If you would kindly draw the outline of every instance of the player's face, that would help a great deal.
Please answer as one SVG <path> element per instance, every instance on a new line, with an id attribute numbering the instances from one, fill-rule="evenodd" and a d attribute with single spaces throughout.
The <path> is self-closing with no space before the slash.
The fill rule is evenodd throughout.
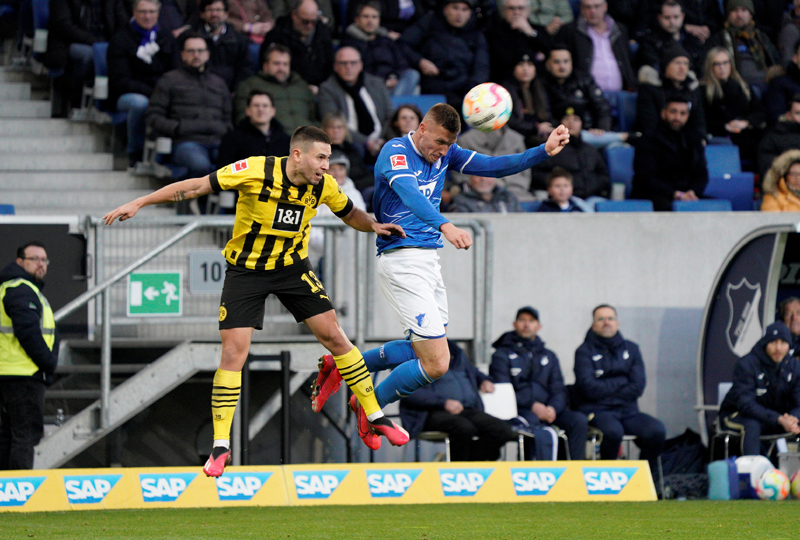
<path id="1" fill-rule="evenodd" d="M 430 126 L 422 122 L 418 128 L 419 138 L 416 142 L 417 148 L 427 162 L 431 163 L 435 163 L 449 151 L 450 146 L 456 142 L 457 136 L 447 130 L 442 126 L 432 122 Z"/>
<path id="2" fill-rule="evenodd" d="M 308 146 L 308 150 L 296 149 L 293 152 L 293 156 L 297 153 L 295 160 L 297 163 L 297 169 L 301 176 L 308 184 L 317 185 L 322 180 L 323 176 L 329 169 L 329 160 L 331 153 L 331 148 L 329 144 L 319 142 L 315 142 Z"/>
<path id="3" fill-rule="evenodd" d="M 471 8 L 466 3 L 460 2 L 450 3 L 443 8 L 443 13 L 449 25 L 455 28 L 463 28 L 469 21 L 472 14 Z"/>
<path id="4" fill-rule="evenodd" d="M 800 334 L 800 302 L 794 301 L 788 304 L 785 310 L 783 321 L 787 326 L 792 334 L 796 336 Z"/>
<path id="5" fill-rule="evenodd" d="M 34 276 L 41 281 L 46 275 L 48 267 L 47 256 L 46 252 L 43 248 L 36 246 L 30 246 L 25 249 L 25 255 L 24 259 L 17 258 L 16 262 L 29 274 Z"/>
<path id="6" fill-rule="evenodd" d="M 133 18 L 138 25 L 145 30 L 151 30 L 157 23 L 159 15 L 159 8 L 155 3 L 148 1 L 142 1 L 135 7 L 133 14 Z"/>
<path id="7" fill-rule="evenodd" d="M 252 124 L 259 126 L 264 126 L 270 123 L 275 115 L 275 109 L 268 96 L 264 95 L 254 95 L 251 99 L 246 111 L 246 115 Z"/>
<path id="8" fill-rule="evenodd" d="M 548 193 L 553 201 L 560 205 L 568 202 L 573 193 L 573 186 L 571 181 L 563 176 L 559 178 L 555 178 L 548 189 Z"/>
<path id="9" fill-rule="evenodd" d="M 521 313 L 514 323 L 514 329 L 518 336 L 523 337 L 521 338 L 531 340 L 535 338 L 541 326 L 537 319 L 535 319 L 530 313 Z"/>
<path id="10" fill-rule="evenodd" d="M 782 340 L 778 339 L 767 344 L 765 349 L 768 355 L 774 362 L 778 363 L 782 361 L 784 357 L 788 354 L 789 347 L 788 343 Z"/>
<path id="11" fill-rule="evenodd" d="M 616 312 L 611 308 L 600 308 L 595 311 L 592 327 L 592 330 L 601 337 L 610 338 L 617 334 L 619 327 L 619 323 L 617 319 Z"/>
<path id="12" fill-rule="evenodd" d="M 376 32 L 380 25 L 380 14 L 375 8 L 368 6 L 363 8 L 360 14 L 355 17 L 354 21 L 357 27 L 367 34 L 372 34 Z"/>
<path id="13" fill-rule="evenodd" d="M 663 30 L 671 34 L 674 34 L 680 30 L 684 21 L 684 16 L 682 8 L 679 6 L 663 6 L 661 12 L 658 16 L 658 21 Z"/>

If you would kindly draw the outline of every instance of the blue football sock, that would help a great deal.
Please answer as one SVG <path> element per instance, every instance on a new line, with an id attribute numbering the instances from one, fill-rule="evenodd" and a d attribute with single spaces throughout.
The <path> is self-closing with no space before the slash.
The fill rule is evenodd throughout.
<path id="1" fill-rule="evenodd" d="M 400 365 L 393 370 L 386 379 L 381 382 L 375 390 L 375 396 L 381 408 L 383 408 L 388 404 L 396 401 L 412 393 L 419 388 L 433 382 L 425 372 L 419 359 L 412 361 L 408 361 Z"/>
<path id="2" fill-rule="evenodd" d="M 417 358 L 410 341 L 406 340 L 395 340 L 384 344 L 380 347 L 367 351 L 362 354 L 366 365 L 369 372 L 373 373 L 388 369 L 392 369 L 408 361 Z"/>

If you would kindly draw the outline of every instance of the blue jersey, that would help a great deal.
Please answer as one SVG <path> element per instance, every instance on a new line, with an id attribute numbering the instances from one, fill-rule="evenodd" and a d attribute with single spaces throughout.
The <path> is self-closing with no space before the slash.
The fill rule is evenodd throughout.
<path id="1" fill-rule="evenodd" d="M 406 238 L 395 236 L 377 238 L 378 253 L 399 247 L 438 248 L 444 246 L 439 228 L 448 221 L 439 211 L 443 186 L 449 168 L 464 174 L 494 177 L 508 176 L 529 168 L 548 157 L 542 145 L 520 154 L 492 157 L 463 149 L 456 144 L 451 145 L 446 155 L 433 164 L 427 162 L 414 145 L 411 132 L 404 137 L 392 139 L 383 146 L 375 166 L 375 189 L 373 197 L 373 208 L 378 222 L 385 223 L 397 223 L 405 230 Z"/>

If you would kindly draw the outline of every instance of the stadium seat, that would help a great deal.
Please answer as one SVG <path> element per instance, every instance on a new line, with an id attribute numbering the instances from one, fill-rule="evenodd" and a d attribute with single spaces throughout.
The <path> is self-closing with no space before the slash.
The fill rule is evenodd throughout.
<path id="1" fill-rule="evenodd" d="M 109 110 L 115 108 L 107 103 L 107 93 L 103 95 L 99 93 L 103 87 L 107 88 L 108 68 L 107 56 L 108 42 L 97 42 L 92 45 L 93 49 L 94 68 L 95 70 L 94 103 L 96 108 L 109 114 L 111 118 L 111 126 L 126 123 L 127 117 L 127 112 L 109 112 Z M 102 85 L 97 82 L 101 78 L 107 79 Z"/>
<path id="2" fill-rule="evenodd" d="M 653 212 L 654 210 L 652 201 L 646 200 L 626 200 L 622 201 L 603 201 L 596 203 L 596 212 Z"/>
<path id="3" fill-rule="evenodd" d="M 420 95 L 410 95 L 392 96 L 393 105 L 396 108 L 404 104 L 413 104 L 420 108 L 423 115 L 434 105 L 438 103 L 446 103 L 446 96 L 439 94 L 422 94 Z"/>
<path id="4" fill-rule="evenodd" d="M 417 436 L 417 441 L 425 441 L 437 443 L 445 443 L 445 460 L 448 464 L 451 460 L 450 449 L 450 439 L 448 433 L 440 431 L 422 431 Z M 417 444 L 416 451 L 416 461 L 419 461 L 419 447 Z"/>
<path id="5" fill-rule="evenodd" d="M 43 56 L 47 49 L 47 38 L 49 18 L 49 0 L 32 0 L 32 7 L 34 30 L 33 49 L 34 59 L 41 63 Z M 39 64 L 33 70 L 35 74 L 41 75 L 45 75 L 51 78 L 57 78 L 62 76 L 66 73 L 64 69 L 48 69 L 43 64 Z"/>
<path id="6" fill-rule="evenodd" d="M 732 145 L 707 145 L 705 149 L 705 154 L 709 177 L 714 176 L 721 176 L 741 172 L 741 163 L 738 146 Z"/>
<path id="7" fill-rule="evenodd" d="M 755 208 L 753 207 L 754 191 L 754 183 L 755 181 L 753 172 L 737 172 L 723 175 L 713 175 L 709 174 L 709 181 L 703 195 L 715 199 L 726 199 L 731 202 L 733 211 L 751 211 Z"/>
<path id="8" fill-rule="evenodd" d="M 541 205 L 541 201 L 536 200 L 534 201 L 522 201 L 519 203 L 521 208 L 526 212 L 536 212 Z"/>
<path id="9" fill-rule="evenodd" d="M 634 92 L 629 92 L 623 91 L 619 93 L 618 102 L 618 110 L 619 114 L 618 123 L 618 131 L 623 132 L 633 131 L 635 125 L 636 119 L 637 98 L 638 94 Z"/>
<path id="10" fill-rule="evenodd" d="M 259 59 L 260 49 L 261 45 L 256 43 L 250 43 L 249 46 L 249 51 L 250 57 L 254 67 L 255 73 L 260 72 L 262 67 Z"/>
<path id="11" fill-rule="evenodd" d="M 708 212 L 732 211 L 731 201 L 724 199 L 704 199 L 697 201 L 674 201 L 672 204 L 672 211 Z"/>
<path id="12" fill-rule="evenodd" d="M 10 204 L 0 204 L 0 215 L 14 215 L 15 213 L 15 209 L 14 205 Z"/>
<path id="13" fill-rule="evenodd" d="M 620 183 L 625 185 L 625 197 L 628 198 L 631 192 L 634 174 L 633 164 L 635 151 L 633 147 L 629 145 L 617 146 L 605 148 L 605 156 L 608 167 L 611 184 Z"/>

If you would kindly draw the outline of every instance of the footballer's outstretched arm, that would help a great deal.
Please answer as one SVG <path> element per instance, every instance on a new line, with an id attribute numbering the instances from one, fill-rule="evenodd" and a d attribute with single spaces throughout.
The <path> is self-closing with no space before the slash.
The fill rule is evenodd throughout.
<path id="1" fill-rule="evenodd" d="M 392 223 L 383 224 L 378 222 L 365 212 L 354 206 L 350 212 L 345 216 L 341 218 L 347 225 L 361 232 L 374 232 L 381 236 L 386 236 L 393 235 L 405 238 L 406 234 L 400 225 Z"/>
<path id="2" fill-rule="evenodd" d="M 106 214 L 103 218 L 105 224 L 110 225 L 117 219 L 121 221 L 134 217 L 140 208 L 155 204 L 175 202 L 197 198 L 212 192 L 209 176 L 207 175 L 201 178 L 193 178 L 167 185 L 152 193 L 125 204 Z"/>

